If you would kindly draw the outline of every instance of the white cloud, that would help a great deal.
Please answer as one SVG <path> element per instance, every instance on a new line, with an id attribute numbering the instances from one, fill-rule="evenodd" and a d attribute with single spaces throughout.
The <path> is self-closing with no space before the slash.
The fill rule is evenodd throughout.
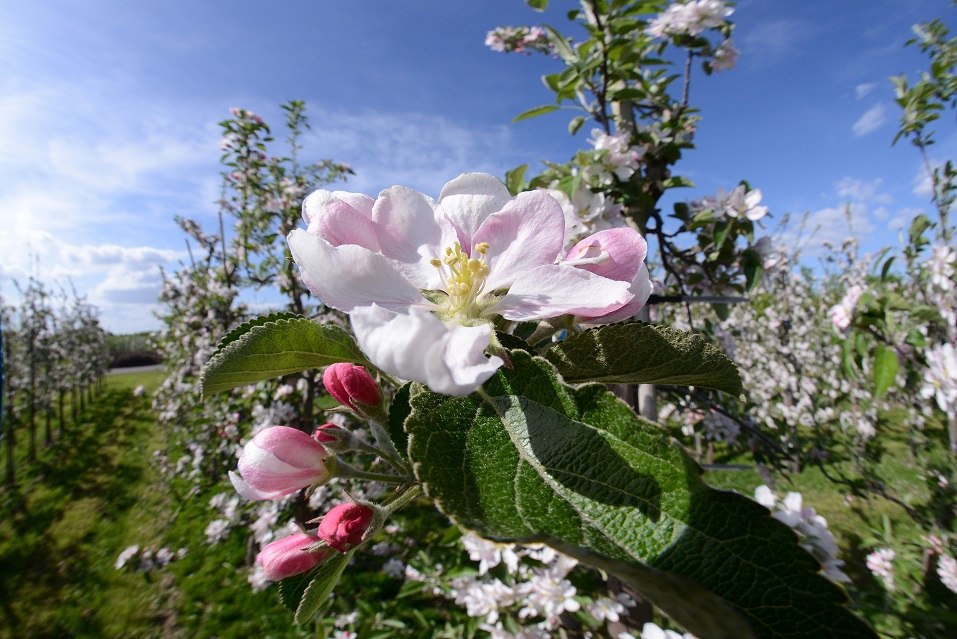
<path id="1" fill-rule="evenodd" d="M 933 195 L 933 182 L 930 174 L 926 166 L 921 165 L 917 172 L 911 180 L 912 192 L 915 195 L 924 198 L 931 198 Z M 941 164 L 940 161 L 930 160 L 931 170 L 940 168 Z"/>
<path id="2" fill-rule="evenodd" d="M 795 50 L 808 39 L 813 30 L 812 26 L 801 21 L 790 19 L 779 19 L 756 24 L 743 34 L 735 36 L 742 43 L 742 51 L 747 60 L 767 63 L 773 59 L 783 57 Z"/>
<path id="3" fill-rule="evenodd" d="M 856 99 L 860 100 L 871 94 L 878 86 L 878 83 L 874 82 L 868 83 L 862 83 L 855 86 L 855 95 Z"/>
<path id="4" fill-rule="evenodd" d="M 878 178 L 868 181 L 848 176 L 841 179 L 835 185 L 835 189 L 838 197 L 854 202 L 873 203 L 883 205 L 889 204 L 894 200 L 889 194 L 882 192 L 883 184 L 883 178 Z"/>
<path id="5" fill-rule="evenodd" d="M 476 125 L 460 124 L 443 117 L 419 113 L 398 113 L 367 110 L 357 113 L 326 109 L 317 106 L 310 109 L 310 118 L 317 123 L 308 138 L 307 153 L 331 157 L 350 164 L 357 174 L 345 188 L 372 194 L 395 184 L 411 187 L 435 196 L 445 182 L 466 171 L 480 171 L 501 175 L 512 166 L 508 158 L 512 131 L 505 125 Z"/>
<path id="6" fill-rule="evenodd" d="M 869 109 L 853 124 L 852 129 L 854 135 L 860 137 L 868 134 L 874 131 L 884 124 L 886 120 L 886 111 L 885 107 L 882 103 L 878 103 Z"/>

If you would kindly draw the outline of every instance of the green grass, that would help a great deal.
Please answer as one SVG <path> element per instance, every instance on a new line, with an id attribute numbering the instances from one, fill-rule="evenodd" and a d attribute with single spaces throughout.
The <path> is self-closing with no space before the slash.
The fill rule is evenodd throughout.
<path id="1" fill-rule="evenodd" d="M 289 613 L 280 607 L 274 592 L 253 593 L 236 565 L 245 558 L 244 541 L 238 533 L 221 546 L 205 546 L 203 530 L 211 517 L 206 504 L 209 496 L 196 496 L 181 503 L 165 489 L 151 460 L 153 451 L 164 447 L 165 432 L 156 426 L 146 397 L 132 398 L 131 389 L 141 384 L 154 389 L 162 380 L 162 371 L 109 376 L 106 388 L 81 416 L 80 423 L 69 425 L 65 436 L 49 447 L 41 445 L 37 460 L 29 466 L 21 454 L 17 487 L 0 491 L 0 638 L 59 637 L 266 637 L 309 636 L 291 627 Z M 186 557 L 161 570 L 145 574 L 114 569 L 117 554 L 131 544 L 189 548 Z"/>

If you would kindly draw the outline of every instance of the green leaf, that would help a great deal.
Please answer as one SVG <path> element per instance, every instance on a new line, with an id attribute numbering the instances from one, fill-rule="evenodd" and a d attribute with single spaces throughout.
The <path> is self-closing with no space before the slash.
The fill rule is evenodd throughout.
<path id="1" fill-rule="evenodd" d="M 515 196 L 526 188 L 526 184 L 524 177 L 528 167 L 528 164 L 523 164 L 505 173 L 506 175 L 505 184 L 511 195 Z"/>
<path id="2" fill-rule="evenodd" d="M 513 369 L 501 369 L 484 386 L 484 396 L 453 398 L 432 393 L 420 385 L 414 385 L 406 428 L 410 435 L 409 451 L 418 479 L 441 510 L 463 527 L 495 540 L 523 543 L 543 542 L 622 578 L 690 631 L 699 637 L 818 639 L 876 636 L 844 607 L 844 592 L 819 574 L 820 565 L 797 544 L 794 533 L 760 505 L 738 494 L 711 489 L 700 480 L 700 469 L 663 430 L 635 415 L 630 408 L 597 383 L 575 388 L 562 384 L 556 370 L 543 359 L 517 350 L 512 353 Z"/>
<path id="3" fill-rule="evenodd" d="M 559 108 L 557 105 L 545 105 L 533 108 L 524 112 L 512 119 L 512 123 L 549 113 L 555 111 Z"/>
<path id="4" fill-rule="evenodd" d="M 405 451 L 407 447 L 407 434 L 403 427 L 404 422 L 411 410 L 409 403 L 411 383 L 406 383 L 395 392 L 389 409 L 388 430 L 390 436 L 398 451 Z"/>
<path id="5" fill-rule="evenodd" d="M 526 0 L 527 5 L 531 8 L 536 11 L 542 12 L 547 8 L 548 4 L 548 0 Z"/>
<path id="6" fill-rule="evenodd" d="M 317 567 L 306 573 L 285 578 L 278 582 L 278 588 L 279 596 L 281 604 L 293 613 L 295 613 L 306 589 L 318 573 L 320 567 Z"/>
<path id="7" fill-rule="evenodd" d="M 323 367 L 339 361 L 370 365 L 350 335 L 340 327 L 320 324 L 300 316 L 269 317 L 247 323 L 227 335 L 203 370 L 201 381 L 205 398 L 214 393 L 263 380 L 313 368 Z"/>
<path id="8" fill-rule="evenodd" d="M 896 257 L 892 256 L 885 261 L 881 270 L 880 278 L 882 282 L 887 281 L 888 274 L 891 267 Z"/>
<path id="9" fill-rule="evenodd" d="M 586 116 L 577 116 L 571 120 L 568 125 L 568 131 L 570 135 L 574 136 L 578 131 L 582 127 L 586 121 Z"/>
<path id="10" fill-rule="evenodd" d="M 741 378 L 736 366 L 719 348 L 708 342 L 700 335 L 685 332 L 663 326 L 634 322 L 627 322 L 589 329 L 551 347 L 544 353 L 544 357 L 555 366 L 567 382 L 640 383 L 682 385 L 712 388 L 737 396 L 742 393 Z"/>
<path id="11" fill-rule="evenodd" d="M 303 624 L 310 621 L 329 597 L 339 580 L 353 553 L 335 553 L 314 571 L 314 576 L 304 591 L 295 613 L 294 620 L 296 624 Z"/>
<path id="12" fill-rule="evenodd" d="M 236 327 L 229 332 L 222 338 L 211 356 L 211 358 L 216 356 L 227 346 L 252 329 L 253 327 L 284 319 L 300 318 L 301 316 L 294 313 L 281 312 L 255 318 Z"/>
<path id="13" fill-rule="evenodd" d="M 881 345 L 877 347 L 875 355 L 873 375 L 875 387 L 875 397 L 881 397 L 894 382 L 899 368 L 899 362 L 896 354 L 892 348 Z"/>
<path id="14" fill-rule="evenodd" d="M 763 262 L 760 253 L 752 248 L 747 248 L 742 254 L 743 269 L 745 273 L 747 290 L 751 291 L 756 285 L 760 283 L 763 273 Z"/>

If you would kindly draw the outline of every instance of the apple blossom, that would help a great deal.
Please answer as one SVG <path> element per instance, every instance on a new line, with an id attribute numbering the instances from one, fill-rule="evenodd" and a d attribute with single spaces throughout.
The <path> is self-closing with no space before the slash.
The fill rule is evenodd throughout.
<path id="1" fill-rule="evenodd" d="M 731 39 L 725 39 L 714 52 L 712 61 L 710 63 L 710 68 L 714 71 L 722 71 L 731 70 L 737 62 L 739 52 L 734 45 Z"/>
<path id="2" fill-rule="evenodd" d="M 655 38 L 662 38 L 668 36 L 680 36 L 684 35 L 697 36 L 707 29 L 720 27 L 725 24 L 725 18 L 733 13 L 734 9 L 721 0 L 689 0 L 685 2 L 677 2 L 672 4 L 662 13 L 651 21 L 645 33 Z"/>
<path id="3" fill-rule="evenodd" d="M 296 533 L 270 543 L 263 548 L 256 557 L 256 563 L 261 567 L 266 578 L 272 581 L 278 581 L 288 577 L 307 572 L 322 563 L 328 555 L 328 551 L 318 550 L 308 550 L 319 542 L 317 538 L 304 533 Z"/>
<path id="4" fill-rule="evenodd" d="M 875 576 L 881 579 L 885 587 L 889 591 L 894 591 L 894 568 L 893 563 L 896 557 L 896 552 L 890 548 L 880 548 L 867 555 L 866 560 L 866 566 Z"/>
<path id="5" fill-rule="evenodd" d="M 847 333 L 853 319 L 854 311 L 857 305 L 859 299 L 864 290 L 860 285 L 854 285 L 848 288 L 841 302 L 831 307 L 829 314 L 832 323 L 837 330 L 843 334 Z"/>
<path id="6" fill-rule="evenodd" d="M 336 506 L 332 509 L 322 518 L 317 531 L 317 536 L 329 546 L 340 552 L 347 552 L 364 541 L 376 517 L 375 509 L 367 505 L 356 503 L 344 503 Z"/>
<path id="7" fill-rule="evenodd" d="M 365 196 L 321 191 L 311 194 L 302 205 L 308 230 L 294 229 L 287 239 L 306 286 L 327 305 L 349 313 L 359 345 L 373 363 L 388 374 L 425 383 L 435 391 L 451 395 L 468 395 L 495 373 L 504 361 L 497 356 L 486 357 L 495 318 L 517 321 L 541 320 L 567 315 L 599 318 L 623 307 L 635 298 L 630 281 L 619 281 L 559 262 L 565 239 L 565 218 L 559 202 L 542 190 L 511 196 L 500 180 L 487 174 L 463 174 L 445 185 L 437 202 L 407 187 L 390 187 L 373 200 Z"/>
<path id="8" fill-rule="evenodd" d="M 239 474 L 230 471 L 229 478 L 240 495 L 251 500 L 277 499 L 311 485 L 324 482 L 331 476 L 334 459 L 320 443 L 305 433 L 294 428 L 283 426 L 274 426 L 261 430 L 244 447 L 238 463 Z"/>
<path id="9" fill-rule="evenodd" d="M 937 568 L 937 573 L 943 585 L 949 589 L 952 593 L 957 593 L 957 559 L 947 554 L 942 554 L 938 557 Z"/>
<path id="10" fill-rule="evenodd" d="M 953 344 L 943 343 L 928 349 L 926 356 L 928 366 L 924 374 L 924 380 L 920 393 L 925 399 L 935 398 L 940 409 L 949 415 L 957 412 L 957 349 Z"/>

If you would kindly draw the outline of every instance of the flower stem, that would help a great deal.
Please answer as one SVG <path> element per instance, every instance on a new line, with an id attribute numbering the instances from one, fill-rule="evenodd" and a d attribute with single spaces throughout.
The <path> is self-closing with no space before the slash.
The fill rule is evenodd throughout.
<path id="1" fill-rule="evenodd" d="M 390 515 L 404 507 L 419 497 L 422 493 L 421 485 L 415 484 L 400 494 L 391 502 L 383 506 L 386 516 Z"/>
<path id="2" fill-rule="evenodd" d="M 340 460 L 337 463 L 335 476 L 343 478 L 356 479 L 363 479 L 388 483 L 399 484 L 404 484 L 410 481 L 412 477 L 383 473 L 379 473 L 362 470 Z"/>

